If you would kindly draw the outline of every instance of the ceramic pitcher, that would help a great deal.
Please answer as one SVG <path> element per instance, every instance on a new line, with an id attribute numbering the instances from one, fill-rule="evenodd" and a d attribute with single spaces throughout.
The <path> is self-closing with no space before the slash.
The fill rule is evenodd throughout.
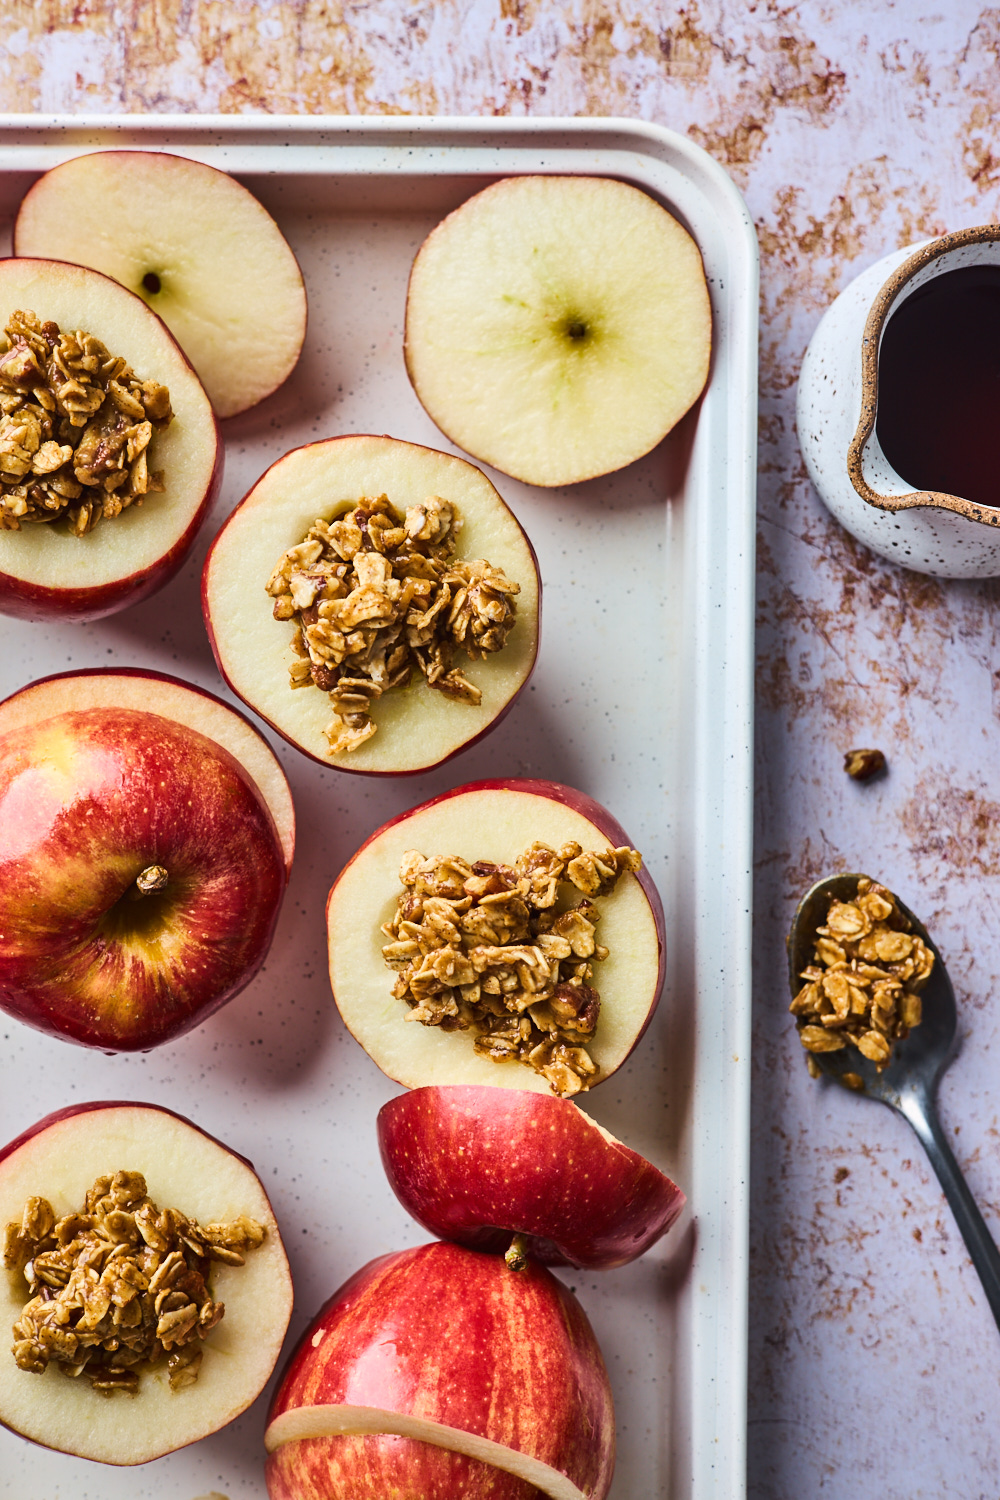
<path id="1" fill-rule="evenodd" d="M 875 429 L 879 378 L 879 352 L 883 333 L 894 312 L 914 293 L 936 277 L 962 267 L 1000 264 L 1000 224 L 966 229 L 890 253 L 855 279 L 827 310 L 808 347 L 799 381 L 797 405 L 798 437 L 809 474 L 822 499 L 845 528 L 880 555 L 916 571 L 944 577 L 968 578 L 1000 575 L 1000 508 L 984 507 L 958 495 L 916 490 L 892 468 L 881 449 Z"/>

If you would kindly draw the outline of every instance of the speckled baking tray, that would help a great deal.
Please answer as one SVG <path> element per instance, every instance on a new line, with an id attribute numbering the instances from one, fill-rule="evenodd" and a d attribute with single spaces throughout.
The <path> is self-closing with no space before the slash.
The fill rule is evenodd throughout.
<path id="1" fill-rule="evenodd" d="M 50 1109 L 87 1098 L 133 1098 L 171 1105 L 252 1159 L 268 1187 L 289 1248 L 297 1297 L 291 1340 L 334 1288 L 372 1256 L 426 1239 L 392 1197 L 376 1157 L 376 1109 L 396 1091 L 342 1028 L 326 980 L 323 904 L 334 875 L 360 842 L 385 819 L 452 785 L 489 774 L 536 774 L 579 786 L 608 805 L 641 848 L 665 899 L 669 955 L 667 989 L 653 1025 L 625 1068 L 583 1101 L 592 1115 L 682 1183 L 691 1206 L 668 1240 L 633 1266 L 600 1275 L 565 1272 L 592 1320 L 609 1364 L 618 1413 L 619 1457 L 612 1500 L 735 1500 L 744 1494 L 745 1435 L 752 761 L 752 654 L 756 398 L 757 252 L 753 227 L 734 185 L 705 153 L 677 133 L 627 121 L 176 117 L 0 118 L 0 189 L 5 235 L 21 194 L 41 171 L 83 150 L 114 146 L 175 150 L 237 174 L 274 213 L 303 264 L 311 311 L 305 353 L 291 381 L 259 408 L 224 424 L 227 472 L 218 505 L 184 570 L 152 600 L 92 626 L 29 625 L 0 618 L 2 695 L 54 670 L 116 665 L 162 669 L 222 694 L 197 604 L 200 568 L 211 536 L 247 488 L 280 453 L 319 436 L 374 430 L 448 449 L 410 390 L 400 353 L 406 282 L 414 251 L 441 216 L 492 179 L 526 171 L 619 176 L 658 197 L 694 233 L 703 253 L 714 309 L 711 383 L 699 405 L 653 453 L 617 475 L 550 492 L 491 475 L 535 543 L 545 587 L 542 647 L 533 683 L 501 726 L 479 745 L 427 776 L 376 781 L 323 768 L 276 741 L 297 802 L 300 847 L 276 940 L 266 968 L 244 994 L 190 1036 L 144 1057 L 90 1054 L 0 1018 L 0 1138 L 7 1140 Z M 0 1430 L 0 1493 L 21 1500 L 261 1500 L 265 1395 L 235 1424 L 199 1444 L 140 1469 L 113 1470 L 42 1450 Z"/>

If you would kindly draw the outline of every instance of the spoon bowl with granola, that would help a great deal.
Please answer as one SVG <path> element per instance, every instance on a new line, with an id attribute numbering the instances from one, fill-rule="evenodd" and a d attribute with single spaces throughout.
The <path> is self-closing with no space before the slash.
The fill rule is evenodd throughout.
<path id="1" fill-rule="evenodd" d="M 954 1215 L 997 1322 L 1000 1327 L 1000 1256 L 943 1132 L 936 1108 L 937 1085 L 953 1054 L 958 1015 L 953 988 L 939 952 L 923 924 L 890 890 L 863 874 L 849 873 L 824 877 L 799 902 L 787 940 L 792 1009 L 813 1077 L 827 1075 L 843 1086 L 889 1106 L 906 1119 L 924 1146 Z"/>

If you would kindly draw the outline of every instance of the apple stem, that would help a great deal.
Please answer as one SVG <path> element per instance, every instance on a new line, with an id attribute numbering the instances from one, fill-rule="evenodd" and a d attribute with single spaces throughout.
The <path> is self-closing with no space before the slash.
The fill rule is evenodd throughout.
<path id="1" fill-rule="evenodd" d="M 138 898 L 161 891 L 166 887 L 169 877 L 168 869 L 160 865 L 151 865 L 143 870 L 137 877 L 135 882 L 134 895 Z"/>
<path id="2" fill-rule="evenodd" d="M 512 1271 L 519 1272 L 526 1270 L 529 1263 L 527 1238 L 524 1234 L 516 1233 L 513 1237 L 511 1244 L 505 1254 L 505 1262 Z"/>

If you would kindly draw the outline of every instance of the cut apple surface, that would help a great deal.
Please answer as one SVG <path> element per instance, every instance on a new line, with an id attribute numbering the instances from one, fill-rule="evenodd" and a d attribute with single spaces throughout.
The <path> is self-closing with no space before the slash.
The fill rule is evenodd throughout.
<path id="1" fill-rule="evenodd" d="M 196 369 L 220 418 L 229 417 L 256 404 L 283 383 L 298 360 L 306 329 L 306 295 L 297 261 L 273 218 L 247 189 L 224 172 L 196 161 L 159 151 L 102 151 L 76 157 L 50 170 L 33 185 L 20 206 L 14 228 L 15 255 L 65 258 L 108 275 L 144 299 L 166 323 Z"/>
<path id="2" fill-rule="evenodd" d="M 106 1050 L 145 1049 L 182 1035 L 247 986 L 267 956 L 286 882 L 290 805 L 274 793 L 286 835 L 281 837 L 268 801 L 241 760 L 218 740 L 159 712 L 100 701 L 116 694 L 113 682 L 74 677 L 67 680 L 66 698 L 88 705 L 34 718 L 61 690 L 49 683 L 11 701 L 0 742 L 0 1008 L 41 1030 Z M 146 678 L 147 703 L 196 705 L 198 694 L 168 682 L 157 700 L 157 680 Z M 233 725 L 235 743 L 243 733 Z"/>
<path id="3" fill-rule="evenodd" d="M 685 1203 L 683 1192 L 653 1165 L 596 1124 L 572 1101 L 496 1088 L 451 1086 L 419 1088 L 386 1103 L 377 1117 L 380 1152 L 390 1185 L 408 1212 L 430 1232 L 471 1249 L 503 1254 L 518 1236 L 517 1255 L 528 1254 L 549 1263 L 603 1269 L 622 1265 L 645 1253 L 674 1223 Z"/>
<path id="4" fill-rule="evenodd" d="M 19 1368 L 5 1342 L 0 1358 L 0 1423 L 36 1443 L 84 1458 L 120 1465 L 144 1463 L 208 1435 L 234 1419 L 258 1396 L 276 1363 L 292 1309 L 292 1287 L 287 1260 L 270 1203 L 251 1165 L 223 1144 L 168 1110 L 145 1104 L 104 1102 L 73 1107 L 48 1116 L 0 1151 L 0 1225 L 22 1225 L 25 1206 L 33 1197 L 47 1200 L 57 1221 L 79 1210 L 96 1179 L 120 1172 L 142 1173 L 151 1199 L 162 1209 L 173 1207 L 202 1226 L 214 1226 L 249 1217 L 265 1230 L 262 1244 L 245 1254 L 245 1265 L 211 1263 L 208 1279 L 212 1299 L 225 1304 L 224 1316 L 206 1336 L 196 1380 L 181 1389 L 172 1388 L 166 1359 L 141 1367 L 136 1395 L 101 1397 L 84 1374 L 69 1380 L 53 1359 L 40 1375 Z M 15 1240 L 7 1233 L 7 1267 L 0 1277 L 0 1320 L 7 1329 L 19 1321 L 30 1294 Z M 127 1214 L 116 1220 L 118 1242 L 135 1248 L 141 1261 L 146 1243 Z M 151 1253 L 144 1260 L 150 1279 L 156 1272 Z M 129 1301 L 118 1288 L 118 1306 Z"/>
<path id="5" fill-rule="evenodd" d="M 614 1462 L 614 1416 L 608 1376 L 593 1332 L 577 1299 L 539 1264 L 513 1274 L 500 1259 L 437 1243 L 376 1259 L 356 1274 L 325 1305 L 295 1350 L 272 1404 L 265 1441 L 269 1454 L 266 1475 L 270 1500 L 365 1500 L 375 1495 L 405 1500 L 538 1500 L 603 1500 L 610 1486 Z"/>
<path id="6" fill-rule="evenodd" d="M 414 391 L 443 433 L 474 457 L 524 481 L 543 486 L 565 485 L 616 470 L 652 449 L 694 404 L 708 377 L 711 342 L 711 308 L 699 247 L 678 221 L 645 192 L 614 179 L 542 175 L 506 179 L 481 191 L 448 216 L 424 242 L 413 265 L 406 309 L 405 358 Z"/>
<path id="7" fill-rule="evenodd" d="M 382 955 L 387 939 L 380 925 L 393 921 L 401 892 L 400 870 L 404 855 L 414 850 L 429 858 L 459 858 L 471 864 L 510 865 L 537 840 L 555 851 L 573 841 L 586 852 L 628 846 L 627 836 L 608 811 L 580 791 L 550 782 L 512 779 L 475 783 L 459 787 L 402 815 L 374 833 L 336 878 L 327 903 L 330 976 L 334 997 L 347 1027 L 385 1074 L 408 1087 L 438 1084 L 476 1084 L 548 1092 L 550 1080 L 512 1057 L 499 1062 L 475 1049 L 475 1031 L 406 1021 L 413 1012 L 392 994 L 395 977 Z M 630 1054 L 651 1018 L 663 982 L 664 930 L 662 904 L 646 869 L 622 874 L 610 896 L 594 898 L 599 914 L 596 939 L 609 953 L 595 965 L 592 983 L 600 992 L 600 1012 L 587 1051 L 597 1069 L 590 1086 L 610 1076 Z"/>
<path id="8" fill-rule="evenodd" d="M 6 327 L 15 311 L 29 312 L 67 332 L 82 331 L 100 340 L 114 356 L 124 358 L 139 381 L 154 381 L 168 390 L 174 418 L 164 430 L 155 432 L 146 454 L 149 471 L 162 475 L 163 493 L 152 492 L 84 536 L 73 535 L 65 520 L 20 523 L 20 529 L 0 529 L 0 611 L 28 619 L 94 620 L 151 595 L 178 570 L 221 482 L 223 452 L 215 416 L 200 381 L 165 325 L 132 293 L 95 271 L 57 261 L 14 258 L 0 261 L 0 328 Z M 23 482 L 24 475 L 3 474 L 4 484 Z"/>
<path id="9" fill-rule="evenodd" d="M 203 610 L 219 669 L 234 692 L 290 742 L 323 764 L 365 774 L 396 775 L 428 770 L 473 743 L 498 722 L 526 683 L 537 655 L 540 588 L 534 552 L 524 532 L 485 474 L 461 459 L 389 437 L 346 436 L 312 444 L 288 453 L 265 473 L 223 526 L 210 551 L 203 576 Z M 515 623 L 502 649 L 480 661 L 459 654 L 463 674 L 482 695 L 479 704 L 459 701 L 429 687 L 416 670 L 407 687 L 392 687 L 367 706 L 378 732 L 355 749 L 332 752 L 327 734 L 334 713 L 328 693 L 312 685 L 291 689 L 289 670 L 302 660 L 292 647 L 299 627 L 292 619 L 276 620 L 268 583 L 289 549 L 300 547 L 316 520 L 330 522 L 356 508 L 360 498 L 385 496 L 400 515 L 437 497 L 458 508 L 461 521 L 456 557 L 486 560 L 518 585 Z"/>
<path id="10" fill-rule="evenodd" d="M 156 714 L 204 735 L 228 752 L 241 764 L 265 799 L 282 846 L 286 868 L 290 872 L 295 846 L 295 814 L 289 785 L 279 761 L 265 739 L 244 715 L 204 689 L 162 673 L 136 668 L 79 670 L 38 679 L 0 703 L 0 741 L 7 732 L 33 725 L 66 711 L 123 708 Z"/>

